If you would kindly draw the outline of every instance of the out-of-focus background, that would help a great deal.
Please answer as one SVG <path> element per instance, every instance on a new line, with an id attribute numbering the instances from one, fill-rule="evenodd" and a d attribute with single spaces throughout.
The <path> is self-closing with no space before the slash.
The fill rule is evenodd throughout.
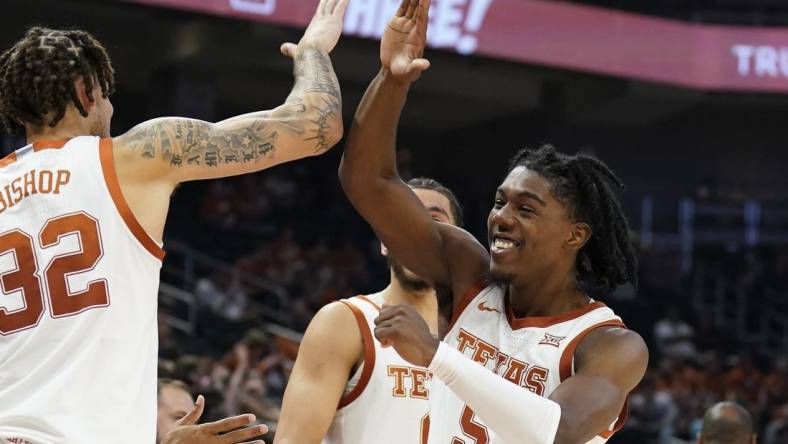
<path id="1" fill-rule="evenodd" d="M 652 354 L 649 373 L 631 398 L 629 422 L 610 443 L 679 443 L 694 440 L 704 409 L 719 400 L 736 400 L 755 415 L 762 444 L 788 443 L 788 108 L 788 3 L 780 0 L 433 0 L 430 36 L 432 69 L 414 87 L 400 127 L 399 166 L 403 177 L 431 176 L 455 190 L 466 211 L 466 228 L 484 241 L 485 220 L 508 157 L 521 147 L 547 141 L 567 152 L 588 152 L 605 160 L 629 186 L 621 196 L 641 254 L 640 289 L 624 287 L 601 297 L 647 340 Z M 175 194 L 167 229 L 160 301 L 160 375 L 183 379 L 208 398 L 209 419 L 251 410 L 274 427 L 300 335 L 318 308 L 331 301 L 383 288 L 389 275 L 374 235 L 344 199 L 336 175 L 342 144 L 329 154 L 238 178 L 183 185 Z M 118 135 L 142 120 L 163 115 L 179 115 L 215 121 L 240 113 L 276 107 L 292 87 L 291 62 L 277 53 L 280 42 L 297 41 L 315 6 L 315 0 L 5 0 L 0 8 L 0 45 L 8 48 L 31 24 L 87 29 L 106 44 L 118 72 L 113 133 Z M 345 36 L 332 57 L 343 88 L 347 123 L 379 64 L 377 39 L 398 0 L 350 0 Z M 25 140 L 3 135 L 0 154 L 22 146 Z"/>

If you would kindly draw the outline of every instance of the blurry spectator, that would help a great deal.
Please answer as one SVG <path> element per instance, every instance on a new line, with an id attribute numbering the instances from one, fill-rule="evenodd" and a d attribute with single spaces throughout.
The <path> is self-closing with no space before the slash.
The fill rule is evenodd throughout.
<path id="1" fill-rule="evenodd" d="M 630 427 L 636 428 L 643 431 L 646 435 L 660 444 L 669 444 L 673 435 L 673 424 L 679 412 L 670 392 L 664 388 L 658 389 L 652 374 L 647 374 L 638 391 L 630 396 Z"/>
<path id="2" fill-rule="evenodd" d="M 255 425 L 255 419 L 248 415 L 233 415 L 218 422 L 198 424 L 205 406 L 205 399 L 201 396 L 194 403 L 185 383 L 181 381 L 168 379 L 159 379 L 158 386 L 157 433 L 156 444 L 237 444 L 261 435 L 268 431 L 268 427 L 264 425 Z"/>
<path id="3" fill-rule="evenodd" d="M 765 428 L 763 444 L 780 444 L 788 442 L 788 404 L 786 404 L 777 410 Z"/>
<path id="4" fill-rule="evenodd" d="M 176 422 L 188 414 L 195 406 L 194 402 L 187 386 L 183 381 L 171 379 L 159 379 L 158 384 L 157 436 L 157 444 L 166 435 L 176 427 Z"/>
<path id="5" fill-rule="evenodd" d="M 240 284 L 237 273 L 228 273 L 222 270 L 217 270 L 208 277 L 202 278 L 197 281 L 195 288 L 195 294 L 200 305 L 208 308 L 216 315 L 227 321 L 234 322 L 239 322 L 246 319 L 250 316 L 248 298 L 244 290 Z"/>
<path id="6" fill-rule="evenodd" d="M 721 402 L 708 409 L 704 416 L 702 429 L 698 438 L 698 444 L 756 444 L 756 438 L 752 419 L 749 413 L 743 407 L 731 402 Z"/>
<path id="7" fill-rule="evenodd" d="M 279 416 L 279 410 L 278 401 L 281 397 L 280 391 L 285 381 L 272 381 L 266 378 L 275 363 L 281 359 L 281 355 L 271 350 L 271 339 L 259 330 L 251 330 L 243 340 L 234 346 L 232 357 L 228 356 L 226 360 L 230 361 L 233 368 L 225 391 L 225 415 L 231 415 L 241 411 L 248 411 L 268 421 L 277 421 Z"/>
<path id="8" fill-rule="evenodd" d="M 654 338 L 657 344 L 658 349 L 661 355 L 667 357 L 685 359 L 692 359 L 696 356 L 697 352 L 693 343 L 694 331 L 692 327 L 687 323 L 679 318 L 679 309 L 674 305 L 670 305 L 667 310 L 666 317 L 658 321 L 654 327 Z"/>

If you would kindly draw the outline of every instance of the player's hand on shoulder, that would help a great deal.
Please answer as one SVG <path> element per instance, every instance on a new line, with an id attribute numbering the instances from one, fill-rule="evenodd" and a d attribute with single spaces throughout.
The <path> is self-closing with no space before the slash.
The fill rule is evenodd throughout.
<path id="1" fill-rule="evenodd" d="M 178 421 L 176 428 L 167 434 L 160 444 L 234 444 L 238 443 L 253 444 L 264 444 L 263 440 L 248 441 L 251 439 L 263 435 L 268 432 L 268 427 L 264 425 L 254 425 L 255 417 L 250 414 L 236 416 L 209 423 L 201 424 L 197 423 L 204 410 L 204 398 L 199 396 L 192 411 Z"/>
<path id="2" fill-rule="evenodd" d="M 329 53 L 334 49 L 342 33 L 345 13 L 349 0 L 320 0 L 316 11 L 301 40 L 298 45 L 291 43 L 286 43 L 282 45 L 281 50 L 283 54 L 294 59 L 298 50 L 307 47 L 313 47 Z"/>
<path id="3" fill-rule="evenodd" d="M 375 337 L 385 346 L 392 346 L 402 358 L 415 365 L 426 367 L 430 364 L 438 348 L 440 341 L 432 335 L 427 324 L 415 309 L 408 305 L 385 305 L 375 320 Z"/>
<path id="4" fill-rule="evenodd" d="M 428 60 L 422 57 L 426 44 L 429 4 L 430 0 L 403 0 L 396 14 L 389 22 L 381 41 L 381 62 L 385 71 L 397 80 L 410 82 L 415 81 L 425 71 L 429 68 L 430 64 Z"/>

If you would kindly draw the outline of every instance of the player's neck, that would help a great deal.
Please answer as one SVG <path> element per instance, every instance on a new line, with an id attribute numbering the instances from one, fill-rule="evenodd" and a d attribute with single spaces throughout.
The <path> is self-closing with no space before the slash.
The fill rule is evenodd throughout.
<path id="1" fill-rule="evenodd" d="M 383 297 L 386 303 L 390 305 L 406 304 L 414 307 L 430 327 L 431 332 L 437 333 L 437 318 L 438 314 L 437 303 L 437 299 L 434 289 L 428 289 L 424 291 L 417 292 L 406 290 L 392 273 L 391 281 L 389 285 L 383 292 Z"/>
<path id="2" fill-rule="evenodd" d="M 67 140 L 79 136 L 90 135 L 91 133 L 87 120 L 78 115 L 74 116 L 74 112 L 68 111 L 63 117 L 54 127 L 47 125 L 38 126 L 38 125 L 25 124 L 26 136 L 27 143 L 32 143 L 47 140 Z M 44 121 L 49 121 L 52 116 L 46 115 Z"/>
<path id="3" fill-rule="evenodd" d="M 589 302 L 589 297 L 577 289 L 577 283 L 572 279 L 567 279 L 563 276 L 552 278 L 548 276 L 546 279 L 534 280 L 525 284 L 519 284 L 509 283 L 507 292 L 512 309 L 516 317 L 556 316 L 580 308 Z"/>

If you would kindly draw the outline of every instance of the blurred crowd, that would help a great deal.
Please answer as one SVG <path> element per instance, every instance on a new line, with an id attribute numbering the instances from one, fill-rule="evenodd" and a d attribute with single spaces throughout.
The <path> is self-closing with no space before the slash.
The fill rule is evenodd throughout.
<path id="1" fill-rule="evenodd" d="M 245 412 L 254 413 L 275 430 L 281 400 L 297 350 L 297 338 L 270 330 L 272 322 L 296 332 L 303 332 L 316 310 L 331 301 L 382 288 L 387 278 L 386 266 L 372 233 L 353 213 L 337 186 L 315 186 L 329 174 L 314 165 L 303 164 L 268 173 L 212 182 L 179 191 L 184 202 L 198 202 L 194 210 L 201 217 L 177 228 L 178 239 L 233 266 L 231 273 L 218 269 L 201 273 L 191 289 L 198 304 L 196 330 L 189 336 L 168 325 L 166 309 L 163 305 L 160 326 L 160 375 L 185 381 L 195 394 L 204 394 L 208 408 L 204 419 L 215 419 Z M 788 313 L 788 250 L 776 248 L 728 248 L 695 250 L 691 272 L 682 272 L 678 252 L 656 249 L 641 251 L 640 289 L 622 288 L 602 299 L 620 313 L 629 327 L 643 335 L 652 351 L 649 373 L 630 398 L 629 421 L 610 443 L 671 443 L 694 442 L 704 410 L 721 399 L 739 402 L 751 412 L 758 426 L 761 444 L 788 443 L 788 358 L 772 355 L 758 345 L 762 314 L 767 310 Z M 735 329 L 753 330 L 751 335 L 735 335 L 713 307 L 703 304 L 726 299 L 751 303 L 728 308 L 734 311 L 744 307 Z M 284 303 L 239 277 L 249 276 L 281 286 L 289 297 Z M 191 233 L 183 227 L 195 226 Z"/>
<path id="2" fill-rule="evenodd" d="M 263 330 L 253 328 L 247 331 L 230 349 L 223 353 L 218 351 L 199 354 L 185 353 L 165 354 L 159 358 L 159 377 L 184 381 L 194 396 L 201 394 L 206 398 L 206 409 L 200 420 L 204 421 L 212 421 L 244 413 L 252 413 L 263 423 L 272 425 L 272 433 L 278 419 L 282 396 L 294 361 L 294 355 L 287 352 L 287 347 L 281 347 Z M 160 335 L 162 341 L 169 346 L 173 345 L 166 324 L 159 326 L 163 331 Z"/>
<path id="3" fill-rule="evenodd" d="M 700 430 L 704 412 L 710 406 L 722 400 L 733 401 L 745 407 L 752 415 L 758 427 L 760 443 L 775 444 L 788 442 L 788 359 L 766 360 L 756 365 L 748 354 L 721 356 L 717 352 L 709 351 L 698 356 L 695 361 L 685 361 L 668 358 L 663 358 L 653 363 L 644 380 L 630 398 L 630 416 L 626 427 L 619 435 L 620 442 L 652 442 L 661 444 L 691 442 Z"/>

